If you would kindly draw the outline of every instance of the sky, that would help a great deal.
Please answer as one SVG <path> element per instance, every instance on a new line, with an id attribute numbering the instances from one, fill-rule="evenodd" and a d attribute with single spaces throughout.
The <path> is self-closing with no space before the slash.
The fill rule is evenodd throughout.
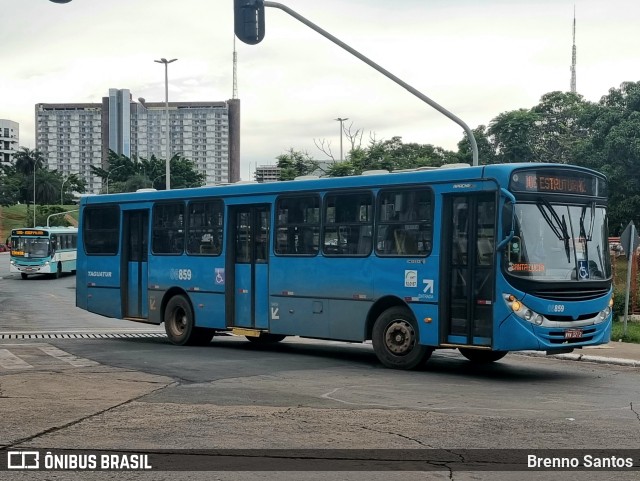
<path id="1" fill-rule="evenodd" d="M 547 91 L 569 91 L 574 5 L 577 19 L 577 92 L 595 102 L 625 81 L 640 81 L 640 2 L 633 0 L 285 0 L 280 2 L 324 29 L 456 115 L 472 128 L 488 123 L 500 113 L 534 106 Z M 134 100 L 141 97 L 150 102 L 164 102 L 164 66 L 153 61 L 162 57 L 179 59 L 169 66 L 169 101 L 225 101 L 233 95 L 233 0 L 75 0 L 63 5 L 43 0 L 0 0 L 0 118 L 20 123 L 20 146 L 35 148 L 34 111 L 35 103 L 99 103 L 109 88 L 130 89 Z M 324 141 L 337 160 L 340 156 L 340 124 L 335 118 L 347 118 L 343 125 L 363 132 L 362 144 L 398 136 L 405 142 L 427 143 L 455 151 L 464 134 L 461 127 L 383 75 L 279 9 L 266 8 L 266 38 L 253 47 L 236 40 L 238 97 L 241 102 L 241 176 L 248 181 L 257 165 L 276 164 L 276 157 L 292 148 L 323 160 L 327 157 L 315 145 Z"/>

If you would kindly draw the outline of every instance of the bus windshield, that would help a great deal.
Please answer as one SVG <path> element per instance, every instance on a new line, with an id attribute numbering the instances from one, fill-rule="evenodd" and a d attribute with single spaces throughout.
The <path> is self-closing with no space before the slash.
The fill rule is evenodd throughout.
<path id="1" fill-rule="evenodd" d="M 12 238 L 12 253 L 16 251 L 22 253 L 21 256 L 27 258 L 44 258 L 49 256 L 49 248 L 50 244 L 49 239 L 45 238 L 25 237 L 19 237 L 17 236 Z"/>
<path id="2" fill-rule="evenodd" d="M 504 267 L 509 274 L 530 279 L 547 280 L 600 280 L 609 278 L 611 274 L 610 262 L 608 258 L 607 222 L 605 208 L 597 206 L 593 203 L 574 205 L 551 203 L 546 200 L 541 199 L 534 203 L 518 203 L 515 207 L 514 237 L 507 247 Z"/>

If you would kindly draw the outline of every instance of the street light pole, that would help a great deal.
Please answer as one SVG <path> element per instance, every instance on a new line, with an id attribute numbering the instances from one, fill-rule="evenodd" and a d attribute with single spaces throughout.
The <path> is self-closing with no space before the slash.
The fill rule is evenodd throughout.
<path id="1" fill-rule="evenodd" d="M 163 177 L 167 174 L 162 174 L 154 178 L 151 182 L 151 188 L 155 188 L 154 185 L 155 185 L 155 181 L 162 177 Z"/>
<path id="2" fill-rule="evenodd" d="M 33 168 L 33 227 L 37 226 L 36 225 L 36 172 L 36 167 L 37 161 L 38 160 L 34 159 Z"/>
<path id="3" fill-rule="evenodd" d="M 343 159 L 343 122 L 349 119 L 347 118 L 336 118 L 335 120 L 340 122 L 340 160 L 342 163 Z"/>
<path id="4" fill-rule="evenodd" d="M 165 104 L 166 126 L 166 190 L 170 190 L 170 160 L 171 156 L 170 151 L 170 132 L 169 117 L 168 94 L 168 64 L 176 61 L 177 59 L 166 60 L 166 58 L 162 58 L 159 60 L 154 60 L 154 62 L 164 64 L 165 68 Z"/>
<path id="5" fill-rule="evenodd" d="M 109 178 L 111 174 L 124 166 L 121 165 L 112 170 L 109 170 L 106 181 L 106 194 L 109 194 Z"/>
<path id="6" fill-rule="evenodd" d="M 69 179 L 71 177 L 67 177 L 67 178 L 63 180 L 61 188 L 61 206 L 63 205 L 63 201 L 64 185 Z"/>

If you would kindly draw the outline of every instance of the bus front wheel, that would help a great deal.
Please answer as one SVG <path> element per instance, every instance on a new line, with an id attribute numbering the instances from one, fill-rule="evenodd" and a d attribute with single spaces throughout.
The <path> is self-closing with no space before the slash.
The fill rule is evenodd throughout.
<path id="1" fill-rule="evenodd" d="M 494 362 L 499 360 L 503 358 L 509 351 L 492 351 L 482 350 L 463 348 L 459 348 L 459 352 L 466 358 L 470 361 L 474 363 L 483 364 Z"/>
<path id="2" fill-rule="evenodd" d="M 21 277 L 24 281 L 25 280 L 28 278 L 28 275 L 24 273 L 21 273 Z"/>
<path id="3" fill-rule="evenodd" d="M 378 318 L 373 326 L 372 337 L 373 348 L 380 362 L 387 367 L 397 369 L 414 369 L 429 358 L 433 349 L 419 344 L 419 338 L 417 324 L 410 310 L 404 307 L 393 307 L 383 312 Z"/>
<path id="4" fill-rule="evenodd" d="M 172 343 L 178 345 L 206 345 L 210 343 L 214 335 L 214 331 L 210 329 L 196 327 L 194 313 L 189 301 L 184 295 L 176 295 L 169 300 L 166 307 L 164 315 L 165 329 L 167 336 Z"/>

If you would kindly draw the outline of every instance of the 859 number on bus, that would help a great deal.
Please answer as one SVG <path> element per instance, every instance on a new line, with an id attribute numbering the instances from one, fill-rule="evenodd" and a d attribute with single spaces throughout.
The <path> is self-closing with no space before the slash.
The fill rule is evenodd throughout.
<path id="1" fill-rule="evenodd" d="M 191 280 L 192 278 L 192 273 L 191 269 L 171 269 L 170 274 L 170 278 L 173 280 Z"/>

